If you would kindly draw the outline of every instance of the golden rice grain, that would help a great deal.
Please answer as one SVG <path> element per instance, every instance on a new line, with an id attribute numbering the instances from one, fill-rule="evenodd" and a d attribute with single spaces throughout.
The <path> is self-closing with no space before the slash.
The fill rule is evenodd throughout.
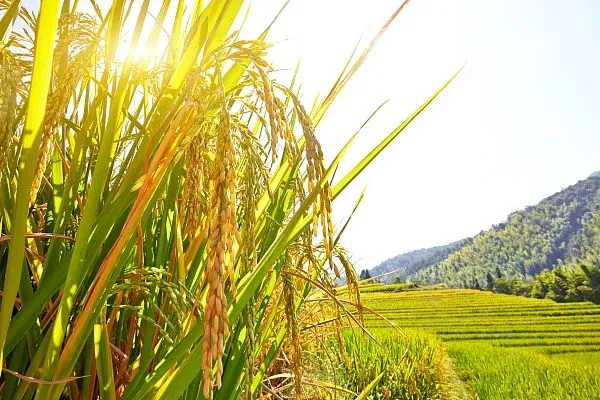
<path id="1" fill-rule="evenodd" d="M 217 388 L 221 386 L 221 377 L 223 370 L 222 357 L 224 348 L 223 344 L 228 333 L 227 299 L 225 293 L 225 283 L 228 277 L 229 289 L 233 291 L 233 245 L 236 227 L 235 202 L 236 176 L 235 172 L 236 162 L 230 128 L 229 117 L 225 104 L 223 103 L 220 122 L 218 128 L 215 161 L 211 177 L 211 196 L 208 217 L 210 222 L 209 261 L 206 270 L 208 285 L 207 303 L 205 315 L 205 330 L 203 340 L 203 392 L 205 397 L 209 398 L 213 384 L 212 373 L 212 364 L 216 361 L 216 370 L 214 384 Z"/>
<path id="2" fill-rule="evenodd" d="M 204 186 L 204 181 L 205 173 L 204 168 L 205 164 L 203 158 L 204 153 L 206 149 L 206 137 L 205 132 L 201 131 L 192 140 L 189 146 L 186 150 L 184 162 L 185 168 L 185 176 L 183 198 L 186 220 L 184 228 L 185 234 L 189 236 L 195 236 L 201 224 L 202 194 Z"/>
<path id="3" fill-rule="evenodd" d="M 19 67 L 18 61 L 8 48 L 5 43 L 0 43 L 0 158 L 5 159 L 7 153 L 10 147 L 14 124 L 15 124 L 17 111 L 17 101 L 18 85 L 22 78 L 22 73 Z M 0 166 L 0 174 L 2 169 L 7 165 Z"/>

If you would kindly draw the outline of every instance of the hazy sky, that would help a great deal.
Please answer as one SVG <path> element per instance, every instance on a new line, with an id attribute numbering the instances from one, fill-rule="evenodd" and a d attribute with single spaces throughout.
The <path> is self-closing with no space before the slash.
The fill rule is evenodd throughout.
<path id="1" fill-rule="evenodd" d="M 400 15 L 319 128 L 318 134 L 330 158 L 382 100 L 391 99 L 375 120 L 363 131 L 344 166 L 351 166 L 413 110 L 466 61 L 466 67 L 457 80 L 373 163 L 333 209 L 338 222 L 346 216 L 363 187 L 368 184 L 366 195 L 343 240 L 358 267 L 370 267 L 401 252 L 446 243 L 473 235 L 505 219 L 511 211 L 530 205 L 600 169 L 600 24 L 600 1 L 559 1 L 413 0 Z M 272 57 L 275 66 L 293 68 L 298 57 L 302 57 L 301 77 L 307 102 L 319 91 L 325 91 L 362 33 L 367 41 L 401 2 L 384 0 L 372 1 L 307 0 L 292 2 L 269 37 L 276 43 Z M 261 14 L 272 1 L 254 1 L 252 15 Z"/>
<path id="2" fill-rule="evenodd" d="M 463 64 L 468 63 L 458 79 L 373 163 L 334 206 L 335 220 L 344 220 L 364 186 L 368 185 L 366 196 L 343 239 L 358 268 L 369 268 L 385 259 L 408 250 L 446 243 L 473 235 L 505 219 L 510 212 L 534 203 L 600 169 L 600 23 L 600 1 L 508 0 L 413 0 L 389 29 L 354 80 L 341 95 L 317 130 L 328 160 L 383 100 L 391 100 L 354 143 L 339 173 L 350 168 Z M 269 39 L 275 43 L 271 55 L 274 67 L 291 70 L 302 57 L 300 76 L 304 102 L 310 104 L 318 92 L 326 92 L 361 35 L 365 45 L 401 2 L 397 0 L 293 0 L 273 29 Z M 247 33 L 259 32 L 275 14 L 283 0 L 253 0 L 246 26 Z M 37 4 L 39 0 L 25 0 L 25 4 Z M 158 7 L 163 2 L 152 0 L 152 5 Z M 288 75 L 285 71 L 278 75 L 283 80 Z"/>

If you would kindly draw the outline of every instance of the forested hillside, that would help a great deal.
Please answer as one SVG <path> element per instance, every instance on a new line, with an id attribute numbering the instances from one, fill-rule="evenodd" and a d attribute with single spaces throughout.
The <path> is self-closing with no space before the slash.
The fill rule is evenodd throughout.
<path id="1" fill-rule="evenodd" d="M 542 271 L 551 269 L 558 265 L 569 264 L 588 258 L 591 249 L 597 247 L 593 242 L 596 227 L 591 223 L 593 214 L 596 213 L 595 204 L 599 203 L 600 173 L 594 173 L 587 179 L 581 181 L 543 200 L 536 205 L 511 214 L 506 221 L 469 239 L 446 246 L 420 250 L 395 257 L 372 269 L 372 275 L 384 270 L 401 269 L 396 276 L 404 280 L 413 280 L 428 283 L 444 283 L 454 287 L 485 287 L 490 280 L 490 275 L 494 279 L 515 276 L 524 281 L 530 280 Z M 412 262 L 395 262 L 394 260 L 408 260 Z"/>

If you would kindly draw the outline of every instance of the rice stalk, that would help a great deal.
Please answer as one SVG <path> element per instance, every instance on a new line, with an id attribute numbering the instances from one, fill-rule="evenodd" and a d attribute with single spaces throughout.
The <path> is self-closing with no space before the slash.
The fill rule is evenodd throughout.
<path id="1" fill-rule="evenodd" d="M 287 269 L 295 267 L 290 252 L 288 252 L 285 257 L 283 273 L 283 287 L 282 292 L 285 304 L 285 316 L 287 324 L 287 328 L 290 333 L 289 340 L 291 347 L 293 374 L 295 399 L 300 400 L 302 397 L 302 349 L 300 341 L 296 309 L 296 300 L 297 296 L 295 292 L 295 287 L 292 275 L 287 273 Z"/>

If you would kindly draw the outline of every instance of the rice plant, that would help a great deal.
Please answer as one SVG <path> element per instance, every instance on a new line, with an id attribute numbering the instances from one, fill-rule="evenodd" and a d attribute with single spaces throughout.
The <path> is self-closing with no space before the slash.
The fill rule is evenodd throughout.
<path id="1" fill-rule="evenodd" d="M 404 7 L 402 3 L 375 38 L 356 58 L 351 58 L 325 97 L 307 109 L 293 86 L 274 81 L 267 57 L 269 25 L 258 38 L 244 38 L 240 30 L 246 8 L 243 0 L 182 1 L 116 0 L 109 3 L 47 0 L 35 11 L 21 7 L 21 1 L 1 0 L 0 5 L 0 261 L 2 296 L 0 315 L 0 357 L 3 363 L 0 394 L 5 399 L 227 399 L 290 396 L 303 397 L 302 353 L 319 346 L 321 337 L 333 334 L 343 316 L 360 325 L 351 309 L 359 300 L 352 267 L 337 244 L 339 237 L 332 222 L 332 202 L 367 165 L 441 92 L 449 80 L 354 167 L 334 182 L 333 174 L 351 141 L 326 166 L 316 132 L 319 121 L 368 55 L 375 42 Z M 333 288 L 333 279 L 346 272 L 353 301 L 341 303 Z M 147 56 L 139 57 L 139 48 L 149 49 Z"/>
<path id="2" fill-rule="evenodd" d="M 419 332 L 399 332 L 389 329 L 371 331 L 377 342 L 363 334 L 358 330 L 345 330 L 341 344 L 335 341 L 331 343 L 331 354 L 347 354 L 347 358 L 338 363 L 324 364 L 324 357 L 316 358 L 313 368 L 318 370 L 318 375 L 321 379 L 335 382 L 338 392 L 336 397 L 340 399 L 352 399 L 352 389 L 373 386 L 369 398 L 379 400 L 402 399 L 412 400 L 425 399 L 458 399 L 467 400 L 473 398 L 470 388 L 462 382 L 454 372 L 452 362 L 441 343 L 433 336 Z"/>

